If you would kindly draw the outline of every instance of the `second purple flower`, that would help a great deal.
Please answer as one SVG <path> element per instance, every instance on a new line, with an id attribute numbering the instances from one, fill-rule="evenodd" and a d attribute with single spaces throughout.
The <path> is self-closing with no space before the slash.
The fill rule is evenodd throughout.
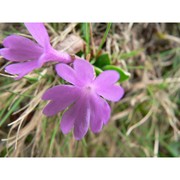
<path id="1" fill-rule="evenodd" d="M 10 65 L 6 66 L 5 70 L 9 73 L 14 75 L 18 75 L 18 77 L 14 78 L 17 80 L 21 78 L 33 70 L 39 68 L 45 63 L 51 61 L 67 63 L 72 62 L 71 57 L 68 53 L 59 52 L 56 50 L 51 46 L 49 37 L 43 23 L 25 23 L 26 27 L 37 43 L 36 43 L 29 39 L 18 35 L 11 35 L 5 38 L 3 42 L 4 48 L 0 49 L 0 55 L 1 55 L 6 59 L 12 62 L 17 62 Z"/>

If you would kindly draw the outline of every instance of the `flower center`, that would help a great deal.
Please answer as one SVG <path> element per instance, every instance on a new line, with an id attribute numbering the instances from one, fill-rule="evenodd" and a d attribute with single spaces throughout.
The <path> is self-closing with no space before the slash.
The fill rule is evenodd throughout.
<path id="1" fill-rule="evenodd" d="M 89 84 L 85 86 L 84 89 L 85 93 L 89 93 L 87 94 L 94 92 L 94 90 L 95 90 L 93 85 L 91 84 Z"/>

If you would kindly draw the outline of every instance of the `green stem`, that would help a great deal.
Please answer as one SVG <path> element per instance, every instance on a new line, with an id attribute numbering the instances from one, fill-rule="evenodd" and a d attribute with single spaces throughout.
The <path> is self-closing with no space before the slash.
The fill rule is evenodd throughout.
<path id="1" fill-rule="evenodd" d="M 84 28 L 83 27 L 84 30 L 83 31 L 86 43 L 86 55 L 90 53 L 90 24 L 89 23 L 85 23 L 83 24 Z"/>
<path id="2" fill-rule="evenodd" d="M 106 30 L 102 39 L 100 45 L 96 54 L 96 57 L 98 55 L 107 38 L 109 32 L 111 27 L 112 23 L 108 23 L 106 29 Z"/>

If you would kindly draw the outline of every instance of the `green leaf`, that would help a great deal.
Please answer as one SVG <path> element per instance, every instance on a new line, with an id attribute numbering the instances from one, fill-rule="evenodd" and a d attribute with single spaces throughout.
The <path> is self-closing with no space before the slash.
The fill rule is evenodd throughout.
<path id="1" fill-rule="evenodd" d="M 101 68 L 107 65 L 110 65 L 110 59 L 108 54 L 102 54 L 102 55 L 98 57 L 94 64 L 96 67 Z"/>
<path id="2" fill-rule="evenodd" d="M 103 70 L 95 66 L 94 67 L 96 74 L 97 77 L 101 72 L 102 74 Z"/>
<path id="3" fill-rule="evenodd" d="M 129 79 L 131 75 L 131 74 L 125 71 L 119 67 L 112 65 L 109 65 L 105 66 L 101 69 L 106 70 L 113 70 L 117 71 L 120 75 L 120 79 L 119 82 L 123 82 Z"/>
<path id="4" fill-rule="evenodd" d="M 144 49 L 138 49 L 140 50 L 135 50 L 128 53 L 124 53 L 120 55 L 120 59 L 126 59 L 134 57 L 140 54 L 143 50 Z"/>
<path id="5" fill-rule="evenodd" d="M 162 146 L 169 152 L 171 156 L 175 157 L 179 157 L 180 153 L 180 146 L 179 142 L 175 142 L 167 143 L 163 140 L 160 140 Z"/>

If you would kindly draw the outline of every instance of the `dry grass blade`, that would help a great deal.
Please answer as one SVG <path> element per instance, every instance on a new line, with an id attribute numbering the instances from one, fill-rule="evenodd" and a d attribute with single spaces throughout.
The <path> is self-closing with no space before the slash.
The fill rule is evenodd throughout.
<path id="1" fill-rule="evenodd" d="M 132 109 L 128 109 L 124 111 L 116 114 L 112 116 L 111 121 L 115 121 L 119 119 L 123 119 L 121 118 L 125 117 L 130 114 L 131 111 L 132 113 Z"/>
<path id="2" fill-rule="evenodd" d="M 153 105 L 151 108 L 144 118 L 140 120 L 140 121 L 129 128 L 126 134 L 127 136 L 130 135 L 130 134 L 133 130 L 146 122 L 152 114 L 154 109 Z"/>
<path id="3" fill-rule="evenodd" d="M 158 157 L 159 147 L 159 131 L 156 127 L 155 132 L 155 136 L 154 149 L 154 157 Z"/>

